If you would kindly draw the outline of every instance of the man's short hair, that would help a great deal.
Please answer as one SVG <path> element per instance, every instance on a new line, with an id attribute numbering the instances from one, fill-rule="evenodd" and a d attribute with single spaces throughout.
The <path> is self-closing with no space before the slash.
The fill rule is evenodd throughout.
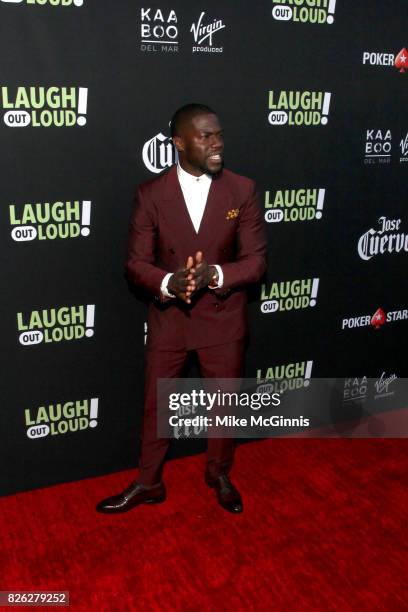
<path id="1" fill-rule="evenodd" d="M 194 103 L 190 103 L 178 109 L 174 114 L 171 120 L 170 126 L 171 130 L 171 137 L 178 136 L 180 135 L 181 126 L 189 121 L 193 118 L 198 115 L 205 114 L 216 114 L 215 111 L 208 106 L 203 104 Z"/>

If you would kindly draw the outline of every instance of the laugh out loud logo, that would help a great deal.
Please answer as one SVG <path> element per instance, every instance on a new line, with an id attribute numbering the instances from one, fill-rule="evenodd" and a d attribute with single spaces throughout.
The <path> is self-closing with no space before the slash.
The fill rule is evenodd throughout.
<path id="1" fill-rule="evenodd" d="M 23 312 L 17 312 L 17 329 L 19 333 L 19 342 L 24 346 L 34 345 L 43 343 L 59 342 L 65 340 L 79 340 L 85 336 L 91 338 L 94 334 L 95 305 L 64 306 L 59 308 L 44 309 L 32 311 L 29 315 L 25 316 Z"/>
<path id="2" fill-rule="evenodd" d="M 47 87 L 36 86 L 11 88 L 7 86 L 1 86 L 1 102 L 4 113 L 4 122 L 7 127 L 63 127 L 84 126 L 87 121 L 88 88 L 80 87 L 59 87 L 55 86 Z"/>
<path id="3" fill-rule="evenodd" d="M 13 204 L 9 206 L 9 213 L 12 239 L 17 242 L 23 242 L 35 240 L 47 240 L 74 238 L 81 236 L 86 237 L 90 235 L 91 201 L 86 200 L 82 201 L 77 200 L 64 202 L 60 201 L 33 204 L 27 203 L 22 207 L 17 207 Z"/>
<path id="4" fill-rule="evenodd" d="M 274 126 L 308 126 L 327 125 L 330 107 L 331 97 L 331 92 L 315 91 L 300 91 L 270 90 L 268 98 L 268 122 Z"/>

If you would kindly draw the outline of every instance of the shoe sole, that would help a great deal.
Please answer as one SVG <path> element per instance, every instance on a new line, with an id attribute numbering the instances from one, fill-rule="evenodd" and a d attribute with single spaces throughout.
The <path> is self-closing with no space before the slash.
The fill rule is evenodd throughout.
<path id="1" fill-rule="evenodd" d="M 147 500 L 141 503 L 152 504 L 157 504 L 162 503 L 166 500 L 166 496 L 164 495 L 163 497 L 159 498 L 154 498 Z"/>
<path id="2" fill-rule="evenodd" d="M 163 503 L 166 499 L 166 493 L 164 495 L 158 498 L 154 498 L 148 499 L 138 503 L 128 506 L 124 508 L 113 509 L 105 509 L 96 507 L 96 511 L 99 513 L 108 514 L 117 514 L 124 513 L 130 511 L 138 506 L 145 504 L 151 504 L 149 505 Z"/>

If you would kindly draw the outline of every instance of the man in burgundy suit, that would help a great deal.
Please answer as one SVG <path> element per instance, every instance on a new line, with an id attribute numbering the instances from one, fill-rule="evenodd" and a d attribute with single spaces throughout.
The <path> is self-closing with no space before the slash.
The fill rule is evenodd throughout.
<path id="1" fill-rule="evenodd" d="M 124 512 L 142 503 L 157 503 L 165 500 L 166 492 L 161 477 L 169 440 L 157 437 L 157 378 L 180 378 L 189 350 L 196 352 L 203 377 L 238 378 L 242 375 L 245 337 L 247 330 L 245 285 L 258 281 L 265 270 L 266 247 L 263 221 L 253 181 L 223 168 L 223 134 L 217 115 L 209 107 L 199 104 L 189 104 L 176 111 L 171 123 L 172 138 L 178 152 L 179 162 L 161 175 L 140 185 L 130 227 L 127 269 L 130 280 L 150 293 L 153 298 L 149 307 L 145 378 L 145 403 L 141 442 L 140 471 L 138 479 L 120 494 L 101 501 L 96 508 L 100 512 Z M 242 498 L 228 477 L 233 462 L 234 440 L 230 438 L 209 438 L 205 479 L 208 486 L 214 488 L 220 505 L 230 512 L 242 512 Z"/>

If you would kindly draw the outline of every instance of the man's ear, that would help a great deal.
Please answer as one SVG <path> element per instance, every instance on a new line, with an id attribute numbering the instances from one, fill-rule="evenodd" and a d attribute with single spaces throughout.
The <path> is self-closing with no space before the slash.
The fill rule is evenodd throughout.
<path id="1" fill-rule="evenodd" d="M 184 145 L 182 137 L 176 136 L 174 137 L 173 138 L 173 142 L 178 152 L 183 151 L 184 151 Z"/>

